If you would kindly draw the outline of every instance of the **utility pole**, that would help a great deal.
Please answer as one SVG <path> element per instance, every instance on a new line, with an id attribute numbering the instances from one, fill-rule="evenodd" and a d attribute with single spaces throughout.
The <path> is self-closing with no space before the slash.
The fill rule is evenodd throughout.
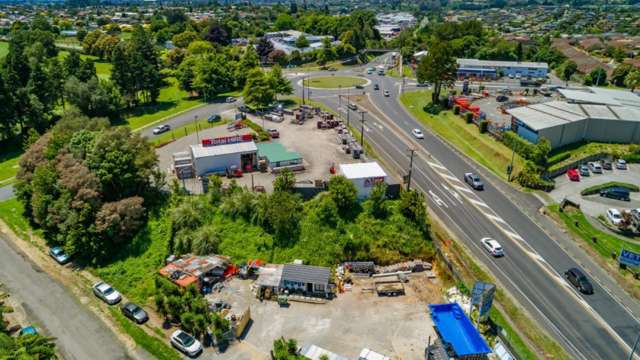
<path id="1" fill-rule="evenodd" d="M 339 85 L 339 95 L 338 93 L 339 101 L 339 108 L 341 108 L 341 91 L 342 85 Z"/>
<path id="2" fill-rule="evenodd" d="M 401 93 L 404 93 L 405 84 L 406 78 L 403 74 L 402 77 L 402 82 Z"/>
<path id="3" fill-rule="evenodd" d="M 364 141 L 363 143 L 364 133 L 364 125 L 365 121 L 364 116 L 367 111 L 360 111 L 361 117 L 361 139 L 360 144 L 361 142 L 361 147 L 364 147 Z"/>
<path id="4" fill-rule="evenodd" d="M 511 180 L 511 176 L 513 172 L 514 159 L 515 155 L 515 147 L 516 143 L 514 140 L 512 147 L 512 154 L 511 163 L 508 165 L 507 170 L 508 178 L 508 182 L 512 181 Z"/>
<path id="5" fill-rule="evenodd" d="M 200 142 L 199 137 L 198 126 L 197 121 L 198 117 L 196 114 L 194 117 L 194 123 L 196 131 L 197 140 L 198 144 Z"/>
<path id="6" fill-rule="evenodd" d="M 412 148 L 409 149 L 410 155 L 410 160 L 409 169 L 407 177 L 407 185 L 406 190 L 409 191 L 410 189 L 412 174 L 413 161 L 414 155 L 416 150 Z"/>
<path id="7" fill-rule="evenodd" d="M 305 103 L 305 78 L 303 75 L 302 80 L 302 102 L 304 106 Z"/>
<path id="8" fill-rule="evenodd" d="M 346 108 L 347 118 L 347 127 L 349 127 L 350 123 L 350 106 L 349 108 L 350 103 L 350 99 L 349 88 L 347 88 L 347 104 Z"/>

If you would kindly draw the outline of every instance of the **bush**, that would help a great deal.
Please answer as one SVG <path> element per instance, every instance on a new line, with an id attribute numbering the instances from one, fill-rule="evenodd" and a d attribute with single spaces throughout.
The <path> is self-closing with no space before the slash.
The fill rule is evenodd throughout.
<path id="1" fill-rule="evenodd" d="M 542 178 L 540 173 L 541 169 L 532 162 L 531 161 L 527 161 L 524 168 L 513 179 L 518 182 L 521 186 L 532 189 L 538 190 L 549 191 L 553 189 L 555 185 L 552 181 L 549 181 Z"/>
<path id="2" fill-rule="evenodd" d="M 441 111 L 445 110 L 444 109 L 441 105 L 430 102 L 423 107 L 423 110 L 428 113 L 434 115 L 438 115 Z"/>
<path id="3" fill-rule="evenodd" d="M 503 132 L 502 141 L 503 143 L 510 148 L 513 148 L 515 144 L 515 152 L 521 156 L 526 159 L 530 159 L 535 152 L 535 145 L 531 143 L 526 140 L 521 138 L 515 133 L 510 131 Z"/>
<path id="4" fill-rule="evenodd" d="M 640 153 L 632 153 L 630 154 L 629 154 L 622 156 L 622 159 L 629 163 L 640 163 Z"/>
<path id="5" fill-rule="evenodd" d="M 627 189 L 632 192 L 639 192 L 640 188 L 633 184 L 621 182 L 608 182 L 601 184 L 592 186 L 582 190 L 580 194 L 584 196 L 588 195 L 597 194 L 601 190 L 613 187 L 622 187 Z"/>
<path id="6" fill-rule="evenodd" d="M 265 141 L 269 141 L 270 139 L 270 135 L 259 125 L 249 120 L 243 120 L 242 123 L 250 128 L 257 133 L 254 136 L 254 140 Z"/>
<path id="7" fill-rule="evenodd" d="M 460 113 L 460 107 L 459 105 L 455 105 L 453 108 L 453 112 L 455 115 L 459 115 Z"/>
<path id="8" fill-rule="evenodd" d="M 471 124 L 473 121 L 473 114 L 474 113 L 468 112 L 464 114 L 466 123 L 469 124 Z"/>
<path id="9" fill-rule="evenodd" d="M 479 127 L 479 132 L 482 134 L 487 132 L 488 128 L 488 121 L 486 120 L 484 120 L 480 122 Z"/>
<path id="10" fill-rule="evenodd" d="M 562 162 L 570 158 L 572 153 L 568 152 L 562 152 L 564 153 L 560 153 L 553 156 L 548 159 L 548 165 L 551 166 Z"/>

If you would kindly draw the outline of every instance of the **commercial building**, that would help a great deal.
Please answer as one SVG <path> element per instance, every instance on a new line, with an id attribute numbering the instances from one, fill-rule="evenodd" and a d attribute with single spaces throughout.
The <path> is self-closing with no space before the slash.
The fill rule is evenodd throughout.
<path id="1" fill-rule="evenodd" d="M 284 168 L 289 168 L 292 170 L 299 170 L 304 168 L 302 155 L 297 152 L 288 151 L 281 143 L 275 142 L 268 143 L 261 143 L 257 145 L 258 153 L 259 158 L 267 161 L 267 164 L 272 171 Z"/>
<path id="2" fill-rule="evenodd" d="M 327 35 L 322 35 L 318 36 L 309 34 L 294 30 L 285 30 L 287 31 L 271 32 L 266 33 L 265 36 L 272 44 L 276 50 L 283 50 L 288 56 L 294 51 L 298 51 L 302 53 L 310 52 L 314 50 L 322 48 L 322 41 L 326 38 L 332 42 L 332 45 L 338 45 L 340 41 L 334 41 L 334 37 Z M 295 45 L 297 40 L 300 36 L 304 36 L 308 41 L 310 46 L 303 48 L 299 48 Z"/>
<path id="3" fill-rule="evenodd" d="M 241 170 L 252 169 L 257 165 L 258 149 L 250 133 L 245 135 L 240 135 L 203 140 L 201 144 L 193 145 L 190 148 L 191 157 L 195 176 L 202 176 L 217 173 L 223 173 L 234 167 Z"/>
<path id="4" fill-rule="evenodd" d="M 395 37 L 404 29 L 414 26 L 416 23 L 416 18 L 412 14 L 404 12 L 398 12 L 396 13 L 376 14 L 377 25 L 375 27 L 384 39 L 390 39 Z"/>
<path id="5" fill-rule="evenodd" d="M 368 197 L 370 192 L 377 183 L 388 183 L 389 177 L 379 164 L 375 161 L 373 162 L 346 164 L 340 164 L 338 173 L 344 176 L 354 184 L 357 190 L 357 195 L 360 200 Z"/>
<path id="6" fill-rule="evenodd" d="M 457 59 L 458 68 L 457 72 L 458 78 L 487 78 L 494 79 L 503 76 L 530 78 L 546 78 L 548 71 L 548 63 L 528 62 L 504 61 L 469 59 Z"/>
<path id="7" fill-rule="evenodd" d="M 543 137 L 549 140 L 553 148 L 559 147 L 581 141 L 591 141 L 621 143 L 640 143 L 640 97 L 630 92 L 605 89 L 590 88 L 583 90 L 559 90 L 567 101 L 555 101 L 510 109 L 506 111 L 512 116 L 511 126 L 513 131 L 523 138 L 535 144 Z"/>

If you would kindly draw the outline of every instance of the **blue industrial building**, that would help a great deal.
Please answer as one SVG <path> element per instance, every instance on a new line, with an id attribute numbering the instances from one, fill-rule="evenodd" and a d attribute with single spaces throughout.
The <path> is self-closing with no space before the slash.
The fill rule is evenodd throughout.
<path id="1" fill-rule="evenodd" d="M 546 78 L 548 71 L 548 63 L 527 62 L 505 61 L 482 60 L 474 59 L 457 59 L 458 68 L 457 72 L 458 78 L 485 78 L 494 79 L 503 76 L 529 78 Z"/>

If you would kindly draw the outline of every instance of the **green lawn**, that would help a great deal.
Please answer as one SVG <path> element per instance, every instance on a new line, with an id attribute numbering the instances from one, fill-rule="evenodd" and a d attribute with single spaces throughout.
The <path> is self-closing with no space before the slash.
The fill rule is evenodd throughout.
<path id="1" fill-rule="evenodd" d="M 8 51 L 9 43 L 4 41 L 0 41 L 0 59 L 5 57 L 8 53 Z"/>
<path id="2" fill-rule="evenodd" d="M 22 151 L 12 151 L 0 155 L 0 186 L 3 186 L 13 181 L 16 174 L 18 170 L 18 163 L 19 159 L 22 154 Z"/>
<path id="3" fill-rule="evenodd" d="M 331 89 L 343 87 L 345 88 L 349 87 L 353 87 L 357 85 L 363 85 L 367 83 L 366 79 L 360 77 L 342 76 L 323 76 L 321 77 L 316 77 L 310 78 L 305 80 L 305 85 L 309 86 L 313 88 L 326 88 Z"/>
<path id="4" fill-rule="evenodd" d="M 421 91 L 405 92 L 400 97 L 400 101 L 412 115 L 448 141 L 463 153 L 489 169 L 503 179 L 507 178 L 506 169 L 511 160 L 512 154 L 511 150 L 488 134 L 480 134 L 476 125 L 472 124 L 466 124 L 462 117 L 454 115 L 451 111 L 445 111 L 437 115 L 432 115 L 425 112 L 423 108 L 431 100 L 431 90 L 419 90 Z M 518 172 L 523 166 L 523 159 L 516 153 L 514 165 L 514 173 Z"/>
<path id="5" fill-rule="evenodd" d="M 181 360 L 182 356 L 168 344 L 168 342 L 155 336 L 153 336 L 144 331 L 142 327 L 136 324 L 122 315 L 116 307 L 110 307 L 109 310 L 111 314 L 116 320 L 120 328 L 132 338 L 133 338 L 137 345 L 141 346 L 156 359 L 163 360 Z"/>
<path id="6" fill-rule="evenodd" d="M 160 146 L 186 136 L 193 133 L 197 130 L 199 131 L 221 125 L 225 123 L 231 119 L 223 119 L 224 120 L 218 122 L 210 123 L 205 119 L 201 119 L 197 121 L 197 124 L 193 122 L 183 126 L 175 128 L 170 131 L 153 138 L 150 142 L 156 146 Z"/>
<path id="7" fill-rule="evenodd" d="M 32 229 L 27 219 L 23 215 L 23 205 L 15 198 L 14 198 L 0 202 L 0 217 L 9 227 L 17 235 L 23 239 L 29 241 L 29 234 Z"/>
<path id="8" fill-rule="evenodd" d="M 94 56 L 82 54 L 79 55 L 83 59 L 90 59 L 94 61 L 97 76 L 102 79 L 109 79 L 111 75 L 112 64 L 109 62 L 100 59 Z M 65 50 L 58 51 L 58 57 L 60 61 L 64 60 L 69 54 L 69 52 Z"/>

